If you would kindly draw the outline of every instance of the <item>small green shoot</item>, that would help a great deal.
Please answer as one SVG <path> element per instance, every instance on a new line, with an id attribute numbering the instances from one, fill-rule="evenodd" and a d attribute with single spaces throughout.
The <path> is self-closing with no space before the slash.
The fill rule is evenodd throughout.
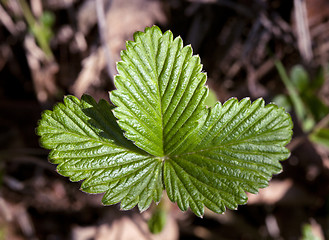
<path id="1" fill-rule="evenodd" d="M 302 240 L 321 240 L 320 238 L 315 236 L 312 230 L 312 226 L 309 224 L 304 224 L 302 228 Z"/>
<path id="2" fill-rule="evenodd" d="M 294 109 L 297 117 L 301 125 L 303 130 L 309 137 L 311 141 L 329 148 L 329 130 L 328 126 L 329 118 L 329 108 L 317 95 L 324 82 L 324 72 L 322 68 L 315 78 L 311 81 L 307 72 L 301 65 L 297 65 L 292 68 L 289 78 L 281 62 L 276 61 L 276 66 L 281 77 L 288 91 L 289 95 L 279 95 L 274 98 L 274 100 L 278 105 L 286 108 L 287 110 Z"/>
<path id="3" fill-rule="evenodd" d="M 281 62 L 276 60 L 275 63 L 276 66 L 280 75 L 281 79 L 285 85 L 288 91 L 290 99 L 294 108 L 296 115 L 298 119 L 302 125 L 302 127 L 305 132 L 309 131 L 313 128 L 315 123 L 313 117 L 305 106 L 305 104 L 302 99 L 300 95 L 296 86 L 294 83 L 298 85 L 301 82 L 296 80 L 292 81 L 287 74 L 285 69 Z M 297 77 L 298 80 L 301 79 L 303 80 L 305 85 L 305 76 L 303 73 L 302 78 L 298 78 L 301 76 L 300 72 L 297 76 L 296 71 L 293 71 L 292 77 L 293 76 Z"/>
<path id="4" fill-rule="evenodd" d="M 23 12 L 23 14 L 28 24 L 29 28 L 36 40 L 40 47 L 48 58 L 53 58 L 53 54 L 51 49 L 50 46 L 50 40 L 53 35 L 52 29 L 51 29 L 54 23 L 55 18 L 53 14 L 50 12 L 45 11 L 41 17 L 39 18 L 41 19 L 35 19 L 26 0 L 19 0 L 19 2 Z"/>
<path id="5" fill-rule="evenodd" d="M 167 211 L 165 206 L 164 205 L 163 201 L 162 201 L 156 206 L 155 207 L 151 217 L 148 221 L 148 226 L 151 233 L 156 234 L 162 232 L 163 228 L 164 228 L 167 221 Z"/>

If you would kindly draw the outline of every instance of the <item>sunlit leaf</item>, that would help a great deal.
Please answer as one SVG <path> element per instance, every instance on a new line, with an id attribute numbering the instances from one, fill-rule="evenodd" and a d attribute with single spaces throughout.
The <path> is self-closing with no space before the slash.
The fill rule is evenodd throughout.
<path id="1" fill-rule="evenodd" d="M 127 42 L 127 49 L 121 53 L 122 61 L 117 64 L 118 74 L 115 78 L 116 90 L 112 91 L 110 97 L 113 106 L 102 100 L 97 104 L 90 96 L 83 96 L 81 101 L 72 96 L 67 97 L 51 111 L 46 111 L 43 115 L 38 127 L 38 133 L 41 137 L 41 142 L 44 147 L 52 150 L 49 156 L 50 160 L 57 165 L 58 172 L 74 181 L 84 180 L 81 187 L 85 192 L 96 193 L 104 192 L 103 204 L 113 204 L 121 202 L 121 209 L 130 209 L 137 205 L 141 211 L 147 209 L 152 201 L 159 202 L 164 188 L 170 200 L 177 203 L 178 207 L 184 211 L 190 208 L 198 217 L 203 215 L 205 206 L 217 213 L 225 212 L 226 208 L 236 209 L 238 205 L 246 203 L 247 199 L 246 192 L 257 193 L 259 188 L 266 187 L 272 175 L 281 172 L 280 161 L 288 158 L 289 152 L 284 146 L 290 141 L 292 133 L 292 122 L 290 116 L 284 110 L 273 104 L 265 105 L 263 98 L 252 102 L 247 98 L 240 101 L 233 98 L 222 104 L 217 102 L 213 107 L 208 108 L 204 103 L 208 90 L 205 86 L 206 76 L 203 72 L 199 57 L 192 54 L 192 47 L 183 45 L 181 38 L 174 38 L 170 31 L 163 33 L 155 26 L 134 34 L 134 41 Z"/>

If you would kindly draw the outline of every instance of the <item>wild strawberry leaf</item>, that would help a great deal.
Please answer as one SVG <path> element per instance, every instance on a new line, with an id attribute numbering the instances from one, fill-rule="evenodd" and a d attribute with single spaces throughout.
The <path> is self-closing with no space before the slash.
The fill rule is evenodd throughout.
<path id="1" fill-rule="evenodd" d="M 271 104 L 265 106 L 264 100 L 258 99 L 252 103 L 248 98 L 238 101 L 233 98 L 223 104 L 217 103 L 213 108 L 208 108 L 203 104 L 209 90 L 204 86 L 206 77 L 198 56 L 193 56 L 191 46 L 184 47 L 181 38 L 174 38 L 170 30 L 163 34 L 158 27 L 154 26 L 134 35 L 134 41 L 127 42 L 127 49 L 121 53 L 122 61 L 117 64 L 119 74 L 115 78 L 116 90 L 112 91 L 110 99 L 117 106 L 112 106 L 102 99 L 98 104 L 90 96 L 83 96 L 81 101 L 71 96 L 66 97 L 63 104 L 58 104 L 53 111 L 46 111 L 43 115 L 38 127 L 38 133 L 41 137 L 41 142 L 44 147 L 52 150 L 49 157 L 53 163 L 58 164 L 58 172 L 74 181 L 85 180 L 82 184 L 82 190 L 92 193 L 106 192 L 103 198 L 103 204 L 114 204 L 120 202 L 123 209 L 131 209 L 137 204 L 140 210 L 146 210 L 153 200 L 157 202 L 161 199 L 162 189 L 166 189 L 169 198 L 185 211 L 189 208 L 198 216 L 202 216 L 205 206 L 217 213 L 224 212 L 226 208 L 236 208 L 247 201 L 245 191 L 256 193 L 258 189 L 266 187 L 272 175 L 281 172 L 280 161 L 288 158 L 289 152 L 284 146 L 290 141 L 292 133 L 292 122 L 290 116 L 283 109 Z"/>

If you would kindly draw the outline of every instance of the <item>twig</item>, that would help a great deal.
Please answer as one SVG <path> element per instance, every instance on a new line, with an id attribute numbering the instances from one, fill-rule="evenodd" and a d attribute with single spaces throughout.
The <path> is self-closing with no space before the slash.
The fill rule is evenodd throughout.
<path id="1" fill-rule="evenodd" d="M 26 50 L 26 55 L 29 66 L 32 73 L 32 77 L 37 97 L 40 103 L 45 103 L 55 96 L 58 91 L 55 81 L 55 75 L 58 71 L 58 64 L 54 60 L 54 58 L 48 59 L 44 51 L 41 50 L 36 44 L 34 40 L 31 35 L 26 35 L 24 41 L 24 46 Z"/>
<path id="2" fill-rule="evenodd" d="M 21 207 L 16 207 L 18 208 L 16 211 L 15 217 L 18 224 L 22 232 L 27 239 L 35 240 L 39 238 L 36 237 L 35 231 L 35 228 L 31 219 L 28 213 L 27 212 L 26 207 L 25 209 L 22 205 Z"/>
<path id="3" fill-rule="evenodd" d="M 278 25 L 282 32 L 284 33 L 282 39 L 287 43 L 293 43 L 294 41 L 294 39 L 291 26 L 277 13 L 275 11 L 273 14 L 272 12 L 273 21 L 274 21 L 276 25 Z"/>
<path id="4" fill-rule="evenodd" d="M 260 21 L 262 24 L 266 29 L 274 34 L 274 36 L 280 36 L 281 34 L 281 30 L 277 25 L 273 24 L 273 23 L 265 12 L 264 12 L 260 14 Z"/>
<path id="5" fill-rule="evenodd" d="M 13 214 L 11 210 L 10 212 L 10 210 L 7 203 L 5 199 L 1 196 L 2 194 L 0 196 L 0 213 L 2 217 L 3 217 L 5 221 L 10 222 L 13 220 Z"/>
<path id="6" fill-rule="evenodd" d="M 102 0 L 96 0 L 96 10 L 97 14 L 98 26 L 101 42 L 101 43 L 104 48 L 104 50 L 107 62 L 106 67 L 107 65 L 107 71 L 110 78 L 113 84 L 114 84 L 113 78 L 114 72 L 112 69 L 113 64 L 112 63 L 112 58 L 108 44 L 106 40 L 107 32 L 104 8 L 104 1 Z M 111 0 L 109 0 L 109 5 L 111 4 Z"/>
<path id="7" fill-rule="evenodd" d="M 43 8 L 41 0 L 35 0 L 30 2 L 31 6 L 31 9 L 35 17 L 36 16 L 38 18 L 40 18 L 42 16 L 43 12 Z"/>
<path id="8" fill-rule="evenodd" d="M 313 55 L 311 41 L 308 22 L 306 5 L 305 0 L 294 0 L 295 11 L 295 18 L 297 34 L 298 42 L 298 46 L 301 54 L 304 59 L 308 62 L 312 61 Z"/>
<path id="9" fill-rule="evenodd" d="M 4 8 L 0 4 L 0 21 L 7 29 L 11 34 L 15 36 L 18 32 L 16 27 L 10 16 L 7 13 Z"/>
<path id="10" fill-rule="evenodd" d="M 243 48 L 243 54 L 242 52 L 243 59 L 247 60 L 246 59 L 247 55 L 251 52 L 254 47 L 255 49 L 256 41 L 260 40 L 259 39 L 259 34 L 261 26 L 261 23 L 259 18 L 257 18 L 254 22 L 249 33 L 246 41 Z M 248 59 L 247 61 L 249 61 Z"/>
<path id="11" fill-rule="evenodd" d="M 313 128 L 314 130 L 318 129 L 323 128 L 328 124 L 329 120 L 329 114 L 328 114 L 318 122 Z"/>
<path id="12" fill-rule="evenodd" d="M 257 73 L 253 66 L 250 63 L 246 62 L 245 64 L 247 72 L 247 75 L 248 89 L 252 97 L 258 97 L 262 96 L 266 94 L 266 90 L 259 84 L 257 83 L 257 79 L 260 79 L 258 78 L 257 77 Z"/>
<path id="13" fill-rule="evenodd" d="M 291 142 L 287 145 L 287 148 L 290 149 L 288 150 L 292 152 L 293 151 L 302 144 L 308 139 L 306 135 L 301 135 L 303 136 L 295 137 L 293 138 Z"/>

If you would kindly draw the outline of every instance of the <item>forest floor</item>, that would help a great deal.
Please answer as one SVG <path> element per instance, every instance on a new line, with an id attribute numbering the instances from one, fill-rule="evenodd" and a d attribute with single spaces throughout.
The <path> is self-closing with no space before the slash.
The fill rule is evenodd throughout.
<path id="1" fill-rule="evenodd" d="M 0 239 L 18 240 L 22 239 L 73 240 L 102 239 L 167 239 L 293 239 L 329 239 L 329 173 L 328 134 L 316 142 L 311 136 L 316 129 L 328 129 L 329 101 L 329 2 L 325 0 L 296 0 L 292 1 L 276 0 L 125 0 L 0 0 L 0 217 Z M 137 209 L 121 212 L 118 205 L 105 207 L 101 205 L 101 195 L 90 195 L 79 191 L 80 183 L 71 183 L 68 179 L 57 174 L 55 165 L 50 164 L 47 159 L 48 151 L 41 148 L 35 130 L 42 111 L 61 101 L 64 95 L 71 94 L 80 98 L 85 92 L 97 99 L 109 99 L 108 92 L 114 89 L 113 77 L 116 73 L 115 63 L 120 59 L 120 51 L 125 48 L 125 40 L 131 40 L 134 32 L 156 24 L 164 31 L 170 29 L 176 37 L 180 35 L 186 44 L 191 44 L 195 54 L 199 54 L 208 78 L 207 84 L 222 102 L 233 96 L 239 99 L 249 96 L 253 100 L 261 96 L 267 103 L 277 101 L 288 109 L 294 121 L 294 136 L 288 147 L 291 151 L 291 157 L 282 163 L 283 172 L 273 177 L 268 188 L 262 189 L 258 195 L 250 194 L 248 203 L 233 211 L 220 215 L 207 211 L 202 219 L 195 216 L 190 212 L 181 212 L 175 204 L 171 203 L 166 226 L 162 233 L 154 235 L 149 232 L 147 225 L 152 209 L 140 214 Z M 288 73 L 298 65 L 308 77 L 296 78 L 295 86 L 307 115 L 302 118 L 296 111 L 291 88 L 283 82 L 275 65 L 276 60 L 280 61 Z M 308 85 L 304 93 L 298 84 Z M 313 122 L 308 129 L 310 117 Z"/>

